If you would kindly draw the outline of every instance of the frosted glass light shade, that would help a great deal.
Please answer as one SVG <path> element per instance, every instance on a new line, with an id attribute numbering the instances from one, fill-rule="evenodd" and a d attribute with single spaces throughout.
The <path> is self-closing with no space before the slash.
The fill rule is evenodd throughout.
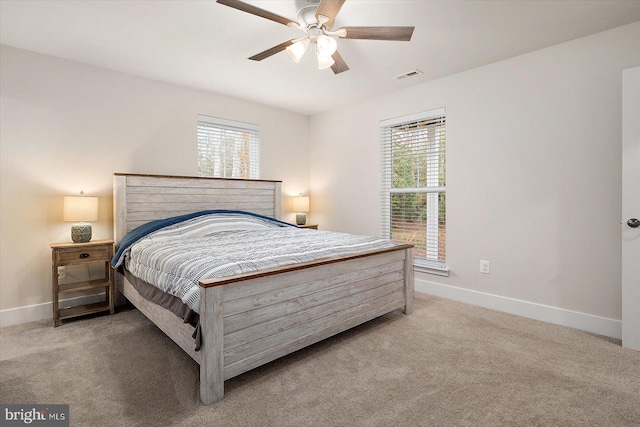
<path id="1" fill-rule="evenodd" d="M 86 222 L 97 221 L 98 217 L 98 197 L 72 196 L 64 196 L 64 209 L 63 220 L 69 222 Z"/>
<path id="2" fill-rule="evenodd" d="M 293 198 L 293 212 L 299 213 L 308 212 L 309 212 L 309 197 L 307 196 L 297 196 Z"/>
<path id="3" fill-rule="evenodd" d="M 331 57 L 333 56 L 325 56 L 318 53 L 317 56 L 318 64 L 318 68 L 321 70 L 326 69 L 332 66 L 335 62 L 335 60 Z"/>
<path id="4" fill-rule="evenodd" d="M 323 34 L 317 37 L 316 43 L 318 55 L 326 56 L 330 56 L 334 54 L 337 49 L 337 41 L 333 38 Z"/>
<path id="5" fill-rule="evenodd" d="M 286 50 L 288 54 L 295 63 L 299 63 L 299 62 L 307 51 L 310 44 L 310 38 L 305 38 L 298 41 L 287 47 Z"/>

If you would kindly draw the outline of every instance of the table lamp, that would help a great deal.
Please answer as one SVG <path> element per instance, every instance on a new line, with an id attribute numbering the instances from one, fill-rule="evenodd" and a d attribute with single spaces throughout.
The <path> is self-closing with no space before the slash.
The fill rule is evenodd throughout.
<path id="1" fill-rule="evenodd" d="M 293 211 L 296 212 L 296 225 L 306 225 L 306 217 L 305 213 L 309 211 L 309 196 L 304 196 L 300 195 L 293 198 Z"/>
<path id="2" fill-rule="evenodd" d="M 73 243 L 86 243 L 90 241 L 92 237 L 92 226 L 87 222 L 97 221 L 98 215 L 98 197 L 76 196 L 64 196 L 64 214 L 63 219 L 67 222 L 77 222 L 71 226 L 71 235 Z"/>

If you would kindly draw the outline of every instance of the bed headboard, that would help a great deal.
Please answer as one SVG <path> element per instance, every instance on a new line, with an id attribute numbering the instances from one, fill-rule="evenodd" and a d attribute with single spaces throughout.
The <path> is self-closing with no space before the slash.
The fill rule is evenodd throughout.
<path id="1" fill-rule="evenodd" d="M 128 174 L 116 173 L 114 177 L 114 239 L 117 245 L 125 234 L 136 227 L 150 221 L 208 209 L 220 209 L 243 210 L 280 219 L 281 181 L 234 179 L 176 176 Z"/>

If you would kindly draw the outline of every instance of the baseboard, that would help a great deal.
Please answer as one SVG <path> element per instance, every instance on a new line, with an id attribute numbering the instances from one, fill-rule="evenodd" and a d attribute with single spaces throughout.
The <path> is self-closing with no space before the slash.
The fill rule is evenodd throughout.
<path id="1" fill-rule="evenodd" d="M 19 324 L 46 319 L 52 319 L 53 315 L 53 311 L 52 302 L 48 302 L 10 309 L 0 310 L 0 327 L 2 327 Z M 88 304 L 105 301 L 105 293 L 88 295 L 73 298 L 63 299 L 59 301 L 60 307 Z"/>
<path id="2" fill-rule="evenodd" d="M 462 302 L 533 319 L 573 328 L 614 338 L 621 339 L 622 331 L 622 321 L 588 314 L 555 307 L 472 290 L 415 279 L 415 291 Z"/>

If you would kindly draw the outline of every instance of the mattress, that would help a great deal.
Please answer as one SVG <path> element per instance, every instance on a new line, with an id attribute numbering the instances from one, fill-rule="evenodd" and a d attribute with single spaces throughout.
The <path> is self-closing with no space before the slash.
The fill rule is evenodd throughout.
<path id="1" fill-rule="evenodd" d="M 124 265 L 129 272 L 139 279 L 177 298 L 195 313 L 199 312 L 200 292 L 199 281 L 253 272 L 271 268 L 356 254 L 396 246 L 389 240 L 375 237 L 302 229 L 274 219 L 241 211 L 206 211 L 184 216 L 180 219 L 172 218 L 145 228 L 144 234 L 135 229 L 131 232 L 136 238 L 125 236 L 113 262 L 114 266 Z"/>

